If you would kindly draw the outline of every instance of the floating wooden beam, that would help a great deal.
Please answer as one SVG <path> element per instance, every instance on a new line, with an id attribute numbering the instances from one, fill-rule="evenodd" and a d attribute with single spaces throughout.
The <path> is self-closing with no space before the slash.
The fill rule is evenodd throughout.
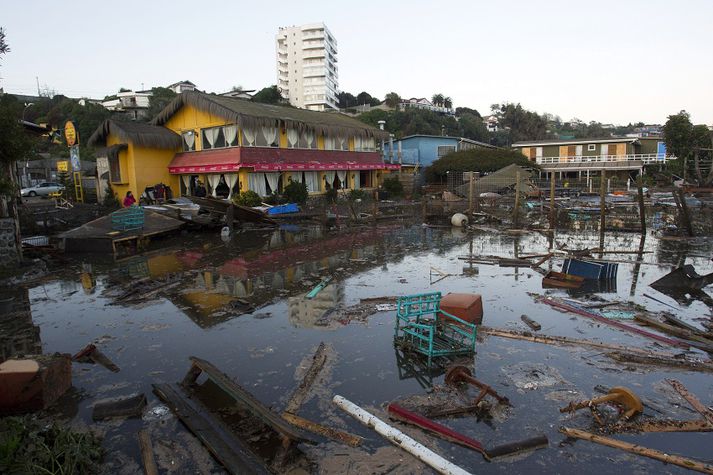
<path id="1" fill-rule="evenodd" d="M 201 372 L 205 372 L 210 379 L 229 395 L 249 409 L 251 413 L 257 416 L 266 424 L 279 433 L 284 437 L 293 441 L 304 441 L 314 443 L 313 439 L 307 434 L 299 428 L 293 426 L 277 414 L 264 405 L 251 394 L 245 390 L 209 362 L 195 357 L 189 357 L 192 363 L 192 367 L 183 382 L 184 386 L 193 384 Z"/>
<path id="2" fill-rule="evenodd" d="M 264 465 L 252 452 L 243 441 L 238 438 L 220 421 L 182 392 L 177 385 L 161 384 L 154 384 L 153 389 L 157 396 L 164 401 L 167 405 L 225 468 L 231 474 L 266 474 L 270 473 Z"/>
<path id="3" fill-rule="evenodd" d="M 294 414 L 297 412 L 307 398 L 310 389 L 323 367 L 326 361 L 326 347 L 323 341 L 321 342 L 315 353 L 311 364 L 300 384 L 292 395 L 283 412 Z"/>
<path id="4" fill-rule="evenodd" d="M 559 430 L 569 437 L 586 440 L 607 446 L 620 449 L 632 453 L 655 459 L 663 462 L 673 464 L 685 468 L 709 474 L 713 474 L 713 466 L 691 459 L 675 455 L 666 454 L 657 450 L 590 433 L 585 431 L 564 427 Z"/>
<path id="5" fill-rule="evenodd" d="M 713 426 L 713 412 L 704 405 L 700 401 L 695 395 L 691 394 L 681 382 L 673 379 L 667 379 L 667 382 L 697 411 L 703 416 L 707 423 Z"/>
<path id="6" fill-rule="evenodd" d="M 609 427 L 609 430 L 619 432 L 708 432 L 713 431 L 713 427 L 705 420 L 646 420 L 644 421 L 632 422 L 614 425 Z"/>
<path id="7" fill-rule="evenodd" d="M 317 423 L 288 412 L 283 412 L 281 416 L 291 424 L 313 433 L 318 434 L 336 441 L 341 442 L 353 447 L 360 446 L 363 440 L 361 437 L 329 427 Z"/>
<path id="8" fill-rule="evenodd" d="M 140 447 L 144 475 L 159 475 L 149 434 L 144 428 L 138 432 L 138 439 Z"/>

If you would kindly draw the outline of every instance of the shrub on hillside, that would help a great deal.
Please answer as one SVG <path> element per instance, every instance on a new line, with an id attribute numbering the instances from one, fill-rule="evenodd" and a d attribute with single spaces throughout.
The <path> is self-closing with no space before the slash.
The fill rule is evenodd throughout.
<path id="1" fill-rule="evenodd" d="M 445 181 L 447 172 L 458 172 L 475 171 L 483 173 L 488 173 L 496 171 L 506 166 L 513 164 L 531 168 L 538 168 L 536 164 L 530 161 L 518 151 L 502 149 L 473 149 L 451 153 L 433 162 L 432 165 L 425 169 L 425 178 L 428 183 L 436 183 Z"/>

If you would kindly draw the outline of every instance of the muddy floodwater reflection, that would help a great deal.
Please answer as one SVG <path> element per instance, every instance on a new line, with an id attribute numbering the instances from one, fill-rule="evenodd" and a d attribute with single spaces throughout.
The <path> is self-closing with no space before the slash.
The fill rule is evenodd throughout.
<path id="1" fill-rule="evenodd" d="M 160 469 L 178 472 L 217 473 L 222 469 L 152 392 L 152 384 L 180 382 L 189 367 L 189 355 L 207 359 L 272 409 L 281 412 L 322 340 L 331 348 L 330 360 L 299 415 L 365 437 L 363 446 L 354 450 L 330 441 L 302 448 L 308 470 L 320 473 L 430 473 L 428 469 L 337 409 L 330 400 L 337 393 L 386 419 L 385 404 L 394 400 L 429 395 L 443 385 L 443 371 L 428 367 L 393 348 L 395 311 L 362 306 L 371 299 L 436 291 L 481 293 L 487 327 L 527 330 L 520 317 L 525 314 L 542 325 L 541 333 L 581 338 L 628 346 L 670 351 L 657 343 L 535 302 L 529 292 L 583 300 L 631 301 L 653 312 L 668 311 L 699 328 L 710 320 L 709 294 L 666 295 L 647 286 L 676 266 L 691 263 L 701 274 L 711 272 L 711 241 L 703 239 L 683 243 L 624 233 L 607 235 L 605 249 L 638 251 L 642 254 L 606 254 L 620 265 L 615 284 L 576 291 L 542 288 L 542 274 L 532 269 L 474 264 L 461 258 L 475 255 L 509 257 L 544 253 L 552 247 L 575 249 L 599 247 L 599 235 L 585 230 L 559 234 L 552 240 L 538 233 L 510 234 L 494 229 L 464 230 L 413 225 L 393 225 L 328 232 L 317 226 L 236 233 L 228 243 L 211 234 L 183 236 L 166 248 L 112 263 L 76 259 L 40 284 L 0 294 L 3 357 L 36 351 L 74 353 L 92 341 L 122 370 L 115 374 L 98 365 L 73 364 L 73 390 L 62 403 L 76 406 L 70 413 L 73 424 L 85 424 L 101 432 L 107 452 L 105 470 L 109 473 L 136 473 L 142 469 L 135 433 L 146 426 L 153 439 Z M 546 449 L 488 463 L 477 453 L 400 424 L 400 428 L 472 473 L 561 473 L 680 472 L 679 468 L 582 441 L 572 443 L 556 430 L 563 425 L 590 430 L 595 426 L 587 410 L 570 415 L 558 411 L 571 400 L 597 396 L 596 387 L 627 386 L 651 404 L 644 414 L 657 418 L 694 419 L 699 417 L 663 380 L 675 377 L 708 406 L 713 399 L 711 374 L 614 363 L 600 351 L 480 336 L 470 364 L 478 378 L 509 398 L 513 407 L 493 412 L 486 422 L 469 415 L 441 421 L 490 447 L 544 433 L 551 442 Z M 710 462 L 711 433 L 617 434 L 616 438 Z M 140 393 L 147 394 L 150 404 L 142 420 L 91 422 L 91 409 L 97 400 Z M 328 276 L 333 279 L 310 301 L 303 296 Z M 543 269 L 560 270 L 561 258 L 545 262 Z M 432 268 L 442 277 L 433 283 Z"/>

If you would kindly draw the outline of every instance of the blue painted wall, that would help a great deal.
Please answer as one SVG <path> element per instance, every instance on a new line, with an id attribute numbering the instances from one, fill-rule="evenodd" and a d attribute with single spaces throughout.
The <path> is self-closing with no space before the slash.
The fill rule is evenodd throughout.
<path id="1" fill-rule="evenodd" d="M 403 163 L 414 164 L 419 163 L 423 167 L 427 167 L 438 159 L 438 146 L 451 146 L 458 147 L 459 139 L 455 137 L 412 137 L 400 140 L 402 145 L 402 159 Z M 393 151 L 394 163 L 398 163 L 398 140 L 395 140 Z M 390 157 L 390 152 L 389 143 L 385 142 L 384 160 L 388 162 Z"/>

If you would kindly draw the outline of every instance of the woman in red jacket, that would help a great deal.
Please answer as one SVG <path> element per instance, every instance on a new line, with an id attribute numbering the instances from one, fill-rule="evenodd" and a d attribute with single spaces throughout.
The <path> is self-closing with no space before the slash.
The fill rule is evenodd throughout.
<path id="1" fill-rule="evenodd" d="M 123 206 L 126 208 L 130 207 L 136 203 L 136 200 L 133 195 L 131 191 L 127 191 L 126 195 L 123 201 Z"/>

